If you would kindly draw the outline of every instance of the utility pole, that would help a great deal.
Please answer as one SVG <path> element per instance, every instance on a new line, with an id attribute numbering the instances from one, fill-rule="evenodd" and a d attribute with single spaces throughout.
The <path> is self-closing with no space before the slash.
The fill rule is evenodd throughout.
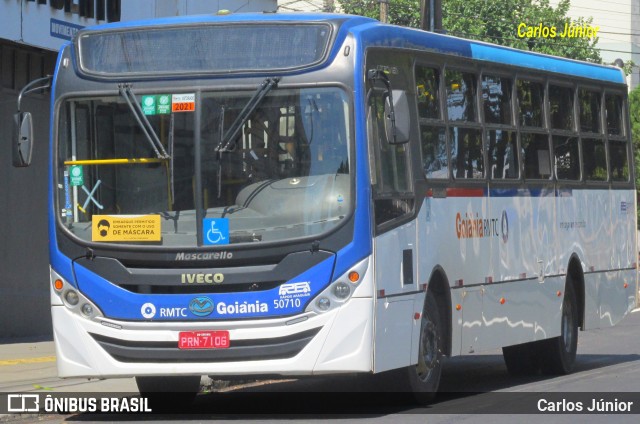
<path id="1" fill-rule="evenodd" d="M 428 31 L 434 32 L 442 30 L 442 0 L 420 0 L 421 29 Z"/>
<path id="2" fill-rule="evenodd" d="M 323 12 L 329 13 L 333 13 L 335 11 L 334 0 L 323 0 Z"/>
<path id="3" fill-rule="evenodd" d="M 388 16 L 389 0 L 378 0 L 380 4 L 380 22 L 384 23 L 388 23 Z"/>

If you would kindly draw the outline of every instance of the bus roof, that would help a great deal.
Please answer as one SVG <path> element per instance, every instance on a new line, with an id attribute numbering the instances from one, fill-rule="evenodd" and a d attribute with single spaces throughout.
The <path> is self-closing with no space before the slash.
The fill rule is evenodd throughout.
<path id="1" fill-rule="evenodd" d="M 87 28 L 87 30 L 118 30 L 151 27 L 194 25 L 205 23 L 231 23 L 284 22 L 288 23 L 305 22 L 330 22 L 340 28 L 337 34 L 328 59 L 332 60 L 348 34 L 353 34 L 363 47 L 371 46 L 412 49 L 450 55 L 492 63 L 594 80 L 620 84 L 625 84 L 625 78 L 621 69 L 611 66 L 602 65 L 505 47 L 488 43 L 391 25 L 383 24 L 373 19 L 355 15 L 316 13 L 243 13 L 223 15 L 196 15 L 110 23 Z"/>

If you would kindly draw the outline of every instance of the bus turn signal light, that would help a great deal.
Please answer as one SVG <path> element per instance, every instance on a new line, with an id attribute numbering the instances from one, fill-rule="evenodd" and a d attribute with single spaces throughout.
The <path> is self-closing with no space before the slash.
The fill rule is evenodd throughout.
<path id="1" fill-rule="evenodd" d="M 355 271 L 351 271 L 348 275 L 349 280 L 353 283 L 357 283 L 358 282 L 360 278 L 359 273 Z"/>
<path id="2" fill-rule="evenodd" d="M 62 280 L 60 279 L 56 279 L 54 282 L 54 286 L 55 290 L 60 291 L 63 289 L 64 284 Z"/>

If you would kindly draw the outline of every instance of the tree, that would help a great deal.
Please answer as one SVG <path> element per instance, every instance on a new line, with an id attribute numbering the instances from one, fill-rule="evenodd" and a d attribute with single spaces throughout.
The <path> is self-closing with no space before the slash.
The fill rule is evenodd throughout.
<path id="1" fill-rule="evenodd" d="M 558 34 L 564 31 L 565 24 L 579 26 L 592 24 L 592 18 L 573 20 L 566 16 L 570 5 L 570 0 L 561 0 L 555 8 L 549 4 L 549 0 L 505 0 L 499 1 L 477 0 L 442 0 L 443 10 L 443 27 L 445 32 L 451 35 L 490 42 L 496 44 L 570 58 L 600 63 L 601 57 L 596 46 L 598 38 L 579 37 L 571 38 L 532 36 L 519 37 L 518 26 L 522 24 L 532 27 L 542 24 L 549 27 L 555 26 Z M 420 24 L 420 0 L 389 0 L 389 21 L 394 24 L 418 28 Z M 377 18 L 379 14 L 379 0 L 341 0 L 340 4 L 343 12 Z"/>
<path id="2" fill-rule="evenodd" d="M 420 0 L 389 0 L 389 23 L 397 25 L 418 28 L 420 27 Z M 380 14 L 379 0 L 339 0 L 341 10 L 345 13 L 350 14 L 365 16 L 378 19 Z"/>
<path id="3" fill-rule="evenodd" d="M 629 93 L 629 104 L 632 141 L 635 155 L 636 183 L 636 187 L 640 187 L 640 85 Z M 638 209 L 638 217 L 640 223 L 640 206 Z"/>

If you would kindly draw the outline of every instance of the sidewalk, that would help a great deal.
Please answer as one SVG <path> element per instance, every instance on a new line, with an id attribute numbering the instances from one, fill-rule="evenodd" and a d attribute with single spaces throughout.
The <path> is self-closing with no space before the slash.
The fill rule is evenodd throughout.
<path id="1" fill-rule="evenodd" d="M 73 378 L 69 379 L 58 379 L 55 358 L 54 341 L 13 343 L 6 341 L 0 345 L 0 392 L 35 392 L 40 391 L 63 392 L 137 392 L 137 387 L 133 378 L 113 379 L 106 380 Z"/>
<path id="2" fill-rule="evenodd" d="M 0 392 L 7 393 L 32 393 L 36 392 L 49 393 L 63 393 L 67 392 L 86 393 L 112 392 L 127 393 L 138 393 L 134 378 L 101 380 L 97 379 L 82 379 L 78 378 L 62 379 L 57 377 L 55 350 L 54 341 L 23 342 L 13 343 L 9 340 L 1 340 L 0 345 Z M 25 422 L 40 415 L 18 414 L 0 414 L 0 422 L 20 421 Z"/>

